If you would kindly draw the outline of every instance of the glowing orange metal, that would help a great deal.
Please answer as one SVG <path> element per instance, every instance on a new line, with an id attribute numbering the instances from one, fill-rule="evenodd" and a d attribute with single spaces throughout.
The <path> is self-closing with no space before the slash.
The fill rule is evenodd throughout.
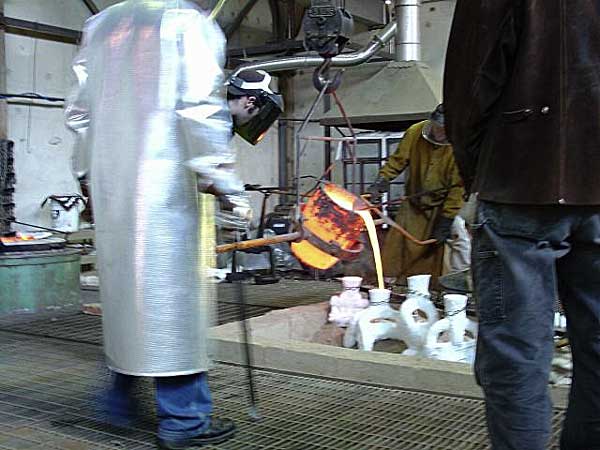
<path id="1" fill-rule="evenodd" d="M 317 269 L 324 270 L 331 268 L 341 259 L 351 259 L 359 254 L 364 247 L 359 237 L 364 228 L 364 220 L 354 211 L 368 207 L 364 201 L 360 198 L 338 186 L 329 183 L 320 186 L 302 207 L 304 238 L 302 241 L 290 244 L 294 255 L 303 263 Z"/>
<path id="2" fill-rule="evenodd" d="M 5 244 L 26 241 L 30 241 L 35 240 L 35 238 L 30 236 L 25 235 L 25 236 L 4 237 L 0 238 L 0 241 Z"/>

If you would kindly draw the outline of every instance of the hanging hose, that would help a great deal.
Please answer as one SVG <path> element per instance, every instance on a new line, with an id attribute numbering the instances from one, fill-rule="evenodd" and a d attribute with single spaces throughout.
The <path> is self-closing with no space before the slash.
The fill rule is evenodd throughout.
<path id="1" fill-rule="evenodd" d="M 70 234 L 70 233 L 55 229 L 44 227 L 37 225 L 27 223 L 14 220 L 11 220 L 10 222 L 21 225 L 46 231 L 55 233 L 60 234 L 66 235 Z"/>
<path id="2" fill-rule="evenodd" d="M 351 135 L 352 140 L 348 144 L 348 149 L 352 158 L 352 192 L 357 194 L 360 192 L 356 192 L 357 188 L 357 156 L 356 151 L 357 143 L 356 134 L 348 115 L 343 105 L 336 92 L 331 93 L 337 106 L 345 121 Z"/>
<path id="3" fill-rule="evenodd" d="M 294 188 L 296 191 L 296 215 L 295 219 L 299 224 L 301 221 L 301 211 L 300 174 L 300 160 L 305 151 L 309 141 L 306 141 L 305 145 L 300 149 L 300 143 L 302 139 L 303 132 L 309 123 L 319 104 L 323 98 L 330 83 L 330 80 L 325 80 L 324 85 L 310 108 L 301 125 L 295 134 L 295 168 L 295 181 Z"/>
<path id="4" fill-rule="evenodd" d="M 380 209 L 371 204 L 363 195 L 362 199 L 368 207 L 368 209 L 376 213 L 384 223 L 400 232 L 403 236 L 414 243 L 418 245 L 427 245 L 434 244 L 438 242 L 436 239 L 420 240 L 415 237 L 411 234 L 405 229 L 383 213 Z"/>

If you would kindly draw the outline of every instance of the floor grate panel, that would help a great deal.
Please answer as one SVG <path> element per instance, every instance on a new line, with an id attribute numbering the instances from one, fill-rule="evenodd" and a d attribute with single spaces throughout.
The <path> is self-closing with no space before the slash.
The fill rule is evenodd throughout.
<path id="1" fill-rule="evenodd" d="M 235 419 L 239 427 L 238 436 L 224 444 L 205 448 L 211 450 L 488 450 L 482 401 L 471 399 L 414 392 L 262 371 L 256 371 L 262 420 L 256 423 L 249 420 L 244 368 L 219 364 L 209 375 L 217 414 Z M 108 384 L 108 374 L 102 363 L 102 351 L 99 346 L 0 331 L 0 450 L 35 450 L 46 449 L 91 450 L 117 449 L 138 450 L 153 449 L 156 424 L 153 402 L 153 382 L 143 378 L 137 389 L 145 419 L 131 428 L 118 428 L 108 425 L 94 406 L 94 400 Z M 554 423 L 556 442 L 562 411 L 556 411 Z"/>
<path id="2" fill-rule="evenodd" d="M 102 345 L 102 330 L 101 317 L 83 314 L 78 306 L 37 313 L 23 313 L 0 316 L 0 330 L 38 336 L 56 338 L 75 342 Z M 296 280 L 282 280 L 278 283 L 270 285 L 254 285 L 250 284 L 246 286 L 247 317 L 254 317 L 266 314 L 271 310 L 326 301 L 331 295 L 339 290 L 339 283 L 331 282 L 303 282 Z M 219 325 L 240 320 L 240 314 L 234 285 L 223 283 L 218 286 L 217 318 Z M 99 296 L 97 291 L 82 291 L 82 302 L 87 303 L 99 303 Z"/>

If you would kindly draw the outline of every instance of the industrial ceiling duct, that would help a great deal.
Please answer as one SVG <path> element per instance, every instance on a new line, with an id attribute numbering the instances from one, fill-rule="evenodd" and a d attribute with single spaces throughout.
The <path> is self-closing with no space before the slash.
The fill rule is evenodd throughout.
<path id="1" fill-rule="evenodd" d="M 359 51 L 338 55 L 332 59 L 332 67 L 348 67 L 357 66 L 347 78 L 352 77 L 351 82 L 343 82 L 337 91 L 354 126 L 360 129 L 387 131 L 401 131 L 417 121 L 425 119 L 440 101 L 442 87 L 441 76 L 433 72 L 427 65 L 420 61 L 421 55 L 419 0 L 397 0 L 395 21 L 391 22 L 379 33 L 373 36 L 369 44 Z M 261 69 L 270 72 L 312 68 L 320 66 L 324 60 L 318 56 L 299 56 L 245 64 L 238 67 L 232 74 L 233 76 L 246 69 Z M 383 48 L 394 37 L 396 37 L 396 61 L 389 63 L 378 63 L 364 64 Z M 321 125 L 345 127 L 347 122 L 334 107 L 330 112 L 324 115 L 320 121 Z"/>
<path id="2" fill-rule="evenodd" d="M 419 0 L 396 0 L 395 13 L 397 26 L 396 33 L 395 56 L 396 61 L 421 61 L 421 38 L 420 29 Z"/>
<path id="3" fill-rule="evenodd" d="M 332 58 L 332 67 L 349 67 L 359 65 L 367 61 L 379 51 L 395 36 L 397 26 L 395 22 L 389 24 L 379 33 L 374 36 L 366 47 L 356 52 L 341 54 Z M 230 77 L 235 76 L 244 70 L 264 70 L 268 72 L 274 72 L 307 68 L 314 68 L 320 66 L 324 61 L 322 57 L 318 56 L 302 56 L 298 57 L 280 58 L 279 59 L 245 64 L 241 65 L 233 71 Z"/>
<path id="4" fill-rule="evenodd" d="M 440 101 L 442 88 L 440 75 L 433 72 L 421 59 L 420 4 L 419 0 L 396 0 L 395 11 L 395 61 L 390 63 L 381 63 L 364 65 L 352 71 L 352 78 L 351 82 L 343 83 L 337 93 L 342 98 L 349 117 L 355 128 L 382 131 L 401 131 L 417 121 L 424 120 Z M 320 125 L 344 127 L 346 122 L 339 112 L 333 109 L 321 118 Z"/>

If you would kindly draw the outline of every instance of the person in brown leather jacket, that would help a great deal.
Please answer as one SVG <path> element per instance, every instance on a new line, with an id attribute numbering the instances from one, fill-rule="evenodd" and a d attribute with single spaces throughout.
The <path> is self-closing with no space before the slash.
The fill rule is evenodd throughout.
<path id="1" fill-rule="evenodd" d="M 444 93 L 447 132 L 454 149 L 456 160 L 467 188 L 478 196 L 478 213 L 472 227 L 474 236 L 472 262 L 480 325 L 475 373 L 485 393 L 489 433 L 494 450 L 544 450 L 550 438 L 552 411 L 547 387 L 553 351 L 553 304 L 559 296 L 566 313 L 574 367 L 570 399 L 560 443 L 561 450 L 600 450 L 600 184 L 597 177 L 600 172 L 600 0 L 458 0 L 447 53 Z"/>

